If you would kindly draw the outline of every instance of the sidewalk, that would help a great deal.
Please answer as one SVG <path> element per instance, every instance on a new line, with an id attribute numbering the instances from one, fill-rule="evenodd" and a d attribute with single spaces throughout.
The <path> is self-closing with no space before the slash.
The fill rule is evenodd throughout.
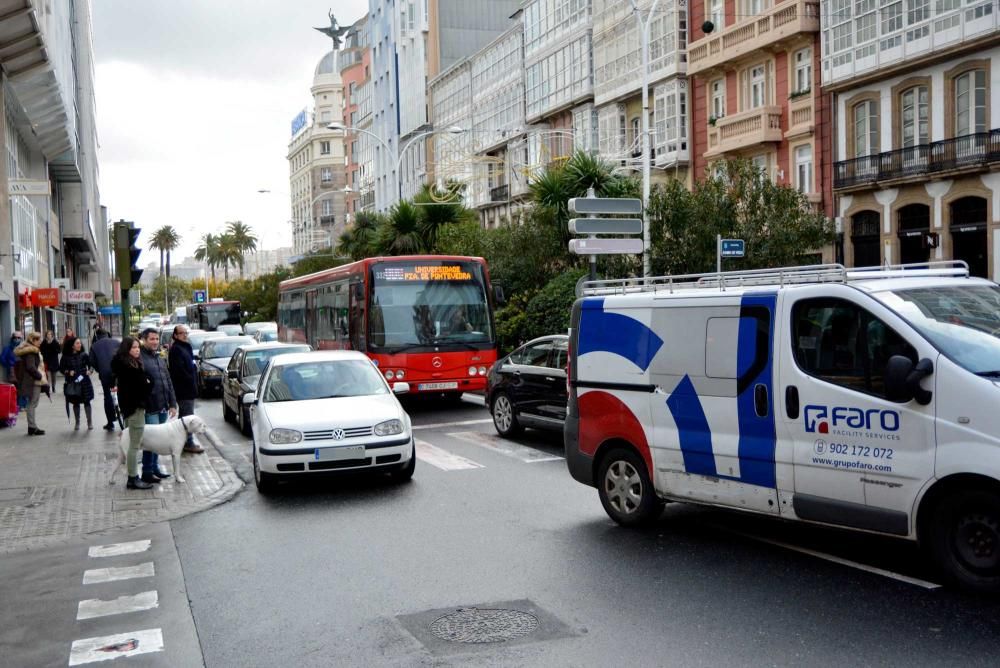
<path id="1" fill-rule="evenodd" d="M 230 465 L 205 438 L 200 441 L 205 454 L 183 454 L 185 484 L 179 484 L 173 476 L 150 490 L 127 490 L 125 466 L 118 468 L 120 431 L 104 432 L 103 397 L 99 383 L 95 383 L 96 396 L 93 402 L 94 430 L 89 431 L 81 408 L 81 431 L 73 431 L 72 417 L 67 421 L 63 395 L 54 393 L 51 404 L 43 394 L 37 413 L 37 422 L 46 435 L 28 437 L 26 418 L 21 413 L 15 427 L 0 429 L 0 554 L 43 547 L 83 534 L 130 528 L 152 522 L 173 519 L 216 505 L 233 497 L 243 484 Z M 170 457 L 160 457 L 161 470 L 171 472 L 172 463 Z"/>

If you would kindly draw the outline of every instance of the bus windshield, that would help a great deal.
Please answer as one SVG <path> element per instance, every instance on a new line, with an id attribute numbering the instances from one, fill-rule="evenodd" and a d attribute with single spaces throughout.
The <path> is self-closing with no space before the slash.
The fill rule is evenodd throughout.
<path id="1" fill-rule="evenodd" d="M 456 346 L 476 349 L 493 344 L 493 335 L 482 268 L 478 263 L 431 260 L 421 262 L 381 264 L 372 268 L 372 284 L 369 344 L 388 353 L 425 346 Z"/>
<path id="2" fill-rule="evenodd" d="M 237 301 L 228 303 L 216 303 L 202 304 L 198 307 L 201 311 L 201 321 L 199 324 L 201 329 L 210 330 L 216 330 L 220 324 L 240 324 L 240 305 Z"/>

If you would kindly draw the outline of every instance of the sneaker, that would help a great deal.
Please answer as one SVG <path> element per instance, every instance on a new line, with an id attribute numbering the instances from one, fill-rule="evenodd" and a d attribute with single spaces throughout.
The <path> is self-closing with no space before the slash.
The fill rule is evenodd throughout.
<path id="1" fill-rule="evenodd" d="M 111 432 L 115 430 L 115 425 L 112 423 L 108 423 L 102 428 L 105 430 Z"/>
<path id="2" fill-rule="evenodd" d="M 138 477 L 128 477 L 126 485 L 127 489 L 139 489 L 143 490 L 152 488 L 153 485 L 150 483 L 145 481 Z"/>
<path id="3" fill-rule="evenodd" d="M 193 445 L 191 446 L 184 446 L 183 452 L 187 453 L 196 454 L 200 454 L 205 452 L 204 448 L 198 445 Z"/>
<path id="4" fill-rule="evenodd" d="M 156 484 L 160 484 L 160 480 L 153 472 L 148 474 L 142 474 L 141 480 L 147 483 Z"/>

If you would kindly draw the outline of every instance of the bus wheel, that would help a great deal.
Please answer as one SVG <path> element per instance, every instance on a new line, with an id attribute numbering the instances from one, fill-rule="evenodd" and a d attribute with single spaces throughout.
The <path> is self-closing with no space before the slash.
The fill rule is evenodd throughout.
<path id="1" fill-rule="evenodd" d="M 512 405 L 507 395 L 503 392 L 499 392 L 492 401 L 491 412 L 496 430 L 501 436 L 506 438 L 515 436 L 524 430 L 518 421 Z"/>
<path id="2" fill-rule="evenodd" d="M 984 489 L 972 489 L 958 492 L 941 501 L 935 509 L 931 519 L 929 548 L 935 560 L 948 578 L 964 588 L 995 593 L 1000 591 L 1000 497 L 995 492 Z"/>
<path id="3" fill-rule="evenodd" d="M 601 502 L 608 515 L 617 523 L 624 526 L 640 526 L 650 523 L 659 517 L 663 505 L 656 495 L 644 462 L 635 451 L 625 448 L 615 448 L 607 453 L 601 461 L 598 473 L 598 489 Z"/>

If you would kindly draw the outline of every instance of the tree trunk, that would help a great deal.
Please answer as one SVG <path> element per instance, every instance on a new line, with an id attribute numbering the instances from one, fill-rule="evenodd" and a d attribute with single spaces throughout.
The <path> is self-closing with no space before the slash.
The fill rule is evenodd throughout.
<path id="1" fill-rule="evenodd" d="M 166 270 L 165 293 L 165 315 L 170 315 L 170 285 L 169 281 L 170 277 L 170 252 L 169 248 L 166 252 L 166 264 L 165 266 Z"/>

